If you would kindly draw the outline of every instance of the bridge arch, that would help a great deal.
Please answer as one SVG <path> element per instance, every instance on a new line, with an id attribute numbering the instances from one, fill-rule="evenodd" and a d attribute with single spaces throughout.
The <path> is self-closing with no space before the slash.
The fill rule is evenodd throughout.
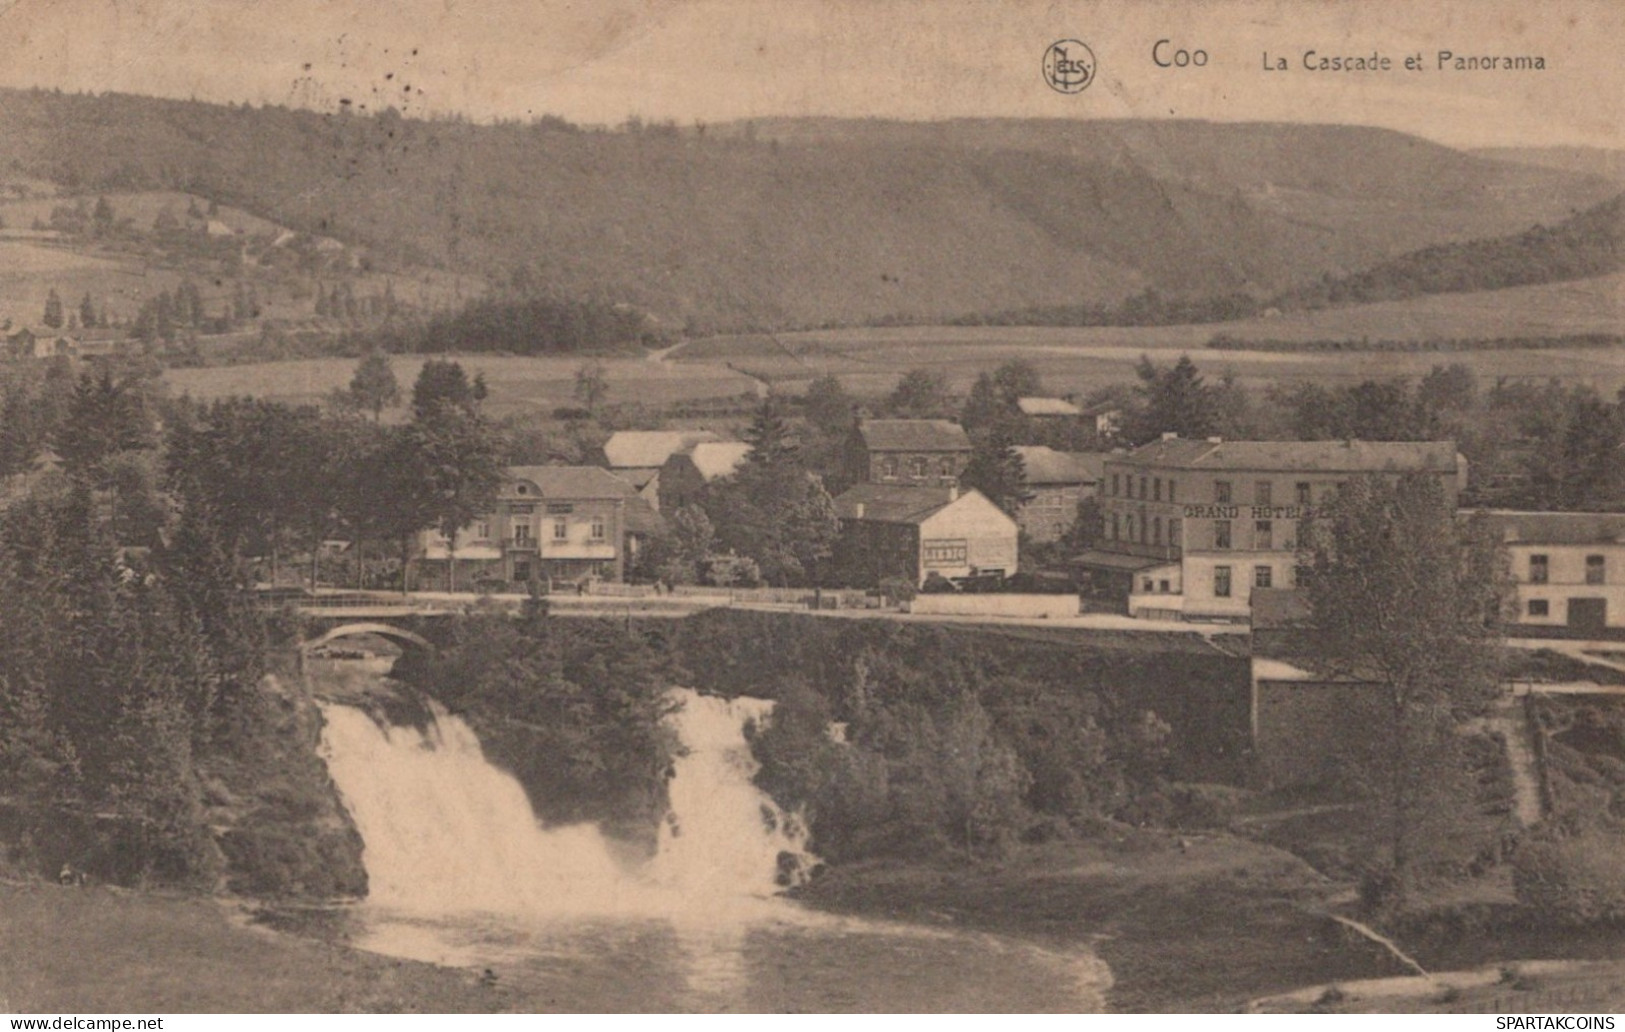
<path id="1" fill-rule="evenodd" d="M 427 639 L 412 631 L 391 624 L 379 622 L 358 622 L 334 627 L 318 637 L 304 643 L 302 649 L 307 652 L 328 644 L 341 638 L 365 634 L 373 634 L 393 639 L 402 643 L 419 648 L 431 654 L 436 650 Z"/>

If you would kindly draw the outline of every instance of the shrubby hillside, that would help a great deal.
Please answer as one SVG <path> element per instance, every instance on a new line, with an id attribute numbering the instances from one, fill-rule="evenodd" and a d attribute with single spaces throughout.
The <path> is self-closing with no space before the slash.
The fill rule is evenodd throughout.
<path id="1" fill-rule="evenodd" d="M 1620 195 L 1551 226 L 1538 225 L 1518 234 L 1438 245 L 1411 252 L 1351 275 L 1339 277 L 1325 276 L 1320 282 L 1284 295 L 1282 302 L 1297 307 L 1398 300 L 1429 294 L 1495 290 L 1510 287 L 1568 281 L 1610 274 L 1625 268 L 1625 195 Z"/>
<path id="2" fill-rule="evenodd" d="M 0 168 L 81 191 L 181 188 L 292 227 L 366 247 L 377 263 L 416 263 L 455 269 L 556 297 L 622 303 L 653 313 L 668 326 L 773 328 L 1122 301 L 1147 290 L 1192 297 L 1276 293 L 1323 273 L 1341 274 L 1419 247 L 1520 231 L 1604 199 L 1611 187 L 1600 177 L 1482 159 L 1397 133 L 1359 128 L 1080 121 L 967 121 L 928 124 L 811 120 L 703 127 L 634 126 L 591 132 L 551 118 L 528 124 L 487 125 L 215 105 L 126 96 L 0 91 Z"/>

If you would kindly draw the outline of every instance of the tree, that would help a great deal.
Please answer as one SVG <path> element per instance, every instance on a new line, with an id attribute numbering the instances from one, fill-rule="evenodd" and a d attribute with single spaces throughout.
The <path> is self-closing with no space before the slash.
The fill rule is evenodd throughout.
<path id="1" fill-rule="evenodd" d="M 97 313 L 88 291 L 83 297 L 79 306 L 79 321 L 81 326 L 87 328 L 93 328 L 99 325 Z"/>
<path id="2" fill-rule="evenodd" d="M 1372 476 L 1350 481 L 1331 504 L 1301 527 L 1303 579 L 1312 614 L 1304 649 L 1332 676 L 1370 685 L 1380 702 L 1381 723 L 1370 739 L 1376 754 L 1364 764 L 1385 830 L 1386 863 L 1380 880 L 1392 905 L 1403 906 L 1413 889 L 1424 859 L 1422 849 L 1446 838 L 1441 832 L 1474 808 L 1462 725 L 1485 712 L 1497 697 L 1497 647 L 1504 601 L 1503 577 L 1495 543 L 1475 524 L 1462 525 L 1436 477 L 1409 473 L 1396 482 Z"/>
<path id="3" fill-rule="evenodd" d="M 1190 356 L 1182 355 L 1172 368 L 1161 369 L 1143 355 L 1135 370 L 1140 383 L 1135 388 L 1141 409 L 1131 427 L 1131 435 L 1138 444 L 1157 439 L 1162 433 L 1171 432 L 1185 438 L 1202 439 L 1215 433 L 1217 423 L 1213 396 Z"/>
<path id="4" fill-rule="evenodd" d="M 808 421 L 819 434 L 829 437 L 843 437 L 851 428 L 854 416 L 855 400 L 845 389 L 839 378 L 832 374 L 823 374 L 809 383 L 803 398 L 805 415 Z"/>
<path id="5" fill-rule="evenodd" d="M 691 584 L 697 582 L 702 562 L 711 554 L 715 531 L 704 510 L 697 506 L 684 505 L 671 515 L 664 532 L 652 539 L 640 557 L 641 572 L 645 577 L 664 581 L 670 584 Z"/>
<path id="6" fill-rule="evenodd" d="M 62 301 L 55 288 L 50 288 L 42 316 L 42 321 L 44 325 L 53 329 L 59 329 L 64 325 L 65 315 Z"/>
<path id="7" fill-rule="evenodd" d="M 372 351 L 362 359 L 356 368 L 349 384 L 349 395 L 354 404 L 360 409 L 372 412 L 375 423 L 380 421 L 382 409 L 400 404 L 401 392 L 388 356 L 383 351 Z"/>
<path id="8" fill-rule="evenodd" d="M 984 372 L 978 375 L 971 388 L 961 413 L 960 423 L 968 432 L 981 430 L 1009 417 L 1009 410 L 1000 397 L 992 376 Z"/>
<path id="9" fill-rule="evenodd" d="M 149 448 L 153 445 L 153 422 L 138 384 L 115 380 L 110 368 L 104 366 L 98 373 L 84 373 L 73 391 L 64 423 L 54 436 L 53 445 L 69 475 L 97 487 L 105 486 L 105 462 L 120 451 Z"/>
<path id="10" fill-rule="evenodd" d="M 744 461 L 759 466 L 772 467 L 786 473 L 791 465 L 799 468 L 799 447 L 786 420 L 781 416 L 777 401 L 769 395 L 757 409 L 750 424 L 742 433 L 743 440 L 752 446 Z"/>
<path id="11" fill-rule="evenodd" d="M 1042 396 L 1043 392 L 1041 375 L 1032 363 L 1024 359 L 1013 359 L 1000 365 L 994 372 L 991 379 L 1000 400 L 1007 408 L 1014 409 L 1020 397 Z"/>
<path id="12" fill-rule="evenodd" d="M 946 377 L 941 373 L 918 367 L 905 373 L 887 399 L 885 408 L 895 416 L 907 418 L 934 418 L 943 416 L 948 409 L 948 393 Z"/>
<path id="13" fill-rule="evenodd" d="M 1074 521 L 1062 539 L 1068 548 L 1077 551 L 1093 549 L 1101 538 L 1103 533 L 1104 513 L 1098 500 L 1092 495 L 1081 499 L 1078 503 Z"/>
<path id="14" fill-rule="evenodd" d="M 1006 513 L 1014 516 L 1023 504 L 1032 497 L 1026 486 L 1025 464 L 1021 456 L 1015 449 L 1003 424 L 997 424 L 974 442 L 972 453 L 960 480 L 963 487 L 976 489 Z"/>
<path id="15" fill-rule="evenodd" d="M 831 555 L 840 527 L 833 500 L 816 477 L 792 463 L 745 463 L 733 475 L 711 485 L 705 507 L 716 528 L 719 545 L 755 560 L 764 579 L 782 586 L 808 582 L 817 576 L 819 565 Z"/>
<path id="16" fill-rule="evenodd" d="M 100 237 L 109 234 L 113 228 L 115 221 L 115 213 L 106 196 L 99 196 L 94 207 L 92 217 L 95 235 Z"/>
<path id="17" fill-rule="evenodd" d="M 427 417 L 414 420 L 408 428 L 411 470 L 422 482 L 436 526 L 448 543 L 447 590 L 455 590 L 456 534 L 476 518 L 492 510 L 503 471 L 500 461 L 500 443 L 490 425 L 480 416 L 452 405 L 433 405 Z"/>
<path id="18" fill-rule="evenodd" d="M 592 361 L 584 363 L 577 368 L 574 378 L 573 397 L 590 413 L 595 413 L 610 392 L 605 367 L 601 362 Z"/>
<path id="19" fill-rule="evenodd" d="M 415 421 L 430 418 L 442 409 L 461 411 L 465 414 L 472 414 L 476 404 L 475 392 L 461 363 L 450 360 L 432 359 L 425 362 L 413 386 L 411 405 Z"/>

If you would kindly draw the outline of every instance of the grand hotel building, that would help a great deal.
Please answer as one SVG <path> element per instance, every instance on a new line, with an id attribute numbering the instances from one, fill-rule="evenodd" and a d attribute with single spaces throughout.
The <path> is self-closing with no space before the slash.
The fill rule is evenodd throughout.
<path id="1" fill-rule="evenodd" d="M 1097 495 L 1103 516 L 1102 538 L 1078 563 L 1096 586 L 1121 594 L 1126 586 L 1130 615 L 1170 619 L 1247 619 L 1252 589 L 1293 587 L 1299 521 L 1334 494 L 1341 484 L 1360 475 L 1422 472 L 1437 475 L 1452 502 L 1466 483 L 1466 464 L 1451 442 L 1381 442 L 1359 441 L 1289 442 L 1194 440 L 1165 435 L 1163 439 L 1106 459 Z"/>

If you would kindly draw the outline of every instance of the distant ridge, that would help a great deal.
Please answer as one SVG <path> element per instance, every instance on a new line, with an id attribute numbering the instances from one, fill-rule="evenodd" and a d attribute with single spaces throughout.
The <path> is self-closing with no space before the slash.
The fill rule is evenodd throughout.
<path id="1" fill-rule="evenodd" d="M 366 247 L 378 263 L 413 261 L 478 274 L 500 285 L 519 278 L 557 295 L 631 303 L 669 324 L 698 330 L 799 327 L 1118 300 L 1148 290 L 1190 297 L 1242 291 L 1262 298 L 1328 274 L 1338 276 L 1429 245 L 1519 232 L 1597 203 L 1618 189 L 1600 176 L 1486 159 L 1384 129 L 1169 122 L 978 120 L 925 123 L 808 119 L 610 132 L 580 130 L 559 120 L 490 126 L 207 104 L 118 95 L 91 96 L 0 90 L 0 159 L 8 169 L 82 190 L 184 188 L 292 226 Z"/>
<path id="2" fill-rule="evenodd" d="M 1473 153 L 1496 160 L 1508 161 L 1608 178 L 1625 186 L 1625 149 L 1584 147 L 1500 147 L 1475 149 Z"/>

